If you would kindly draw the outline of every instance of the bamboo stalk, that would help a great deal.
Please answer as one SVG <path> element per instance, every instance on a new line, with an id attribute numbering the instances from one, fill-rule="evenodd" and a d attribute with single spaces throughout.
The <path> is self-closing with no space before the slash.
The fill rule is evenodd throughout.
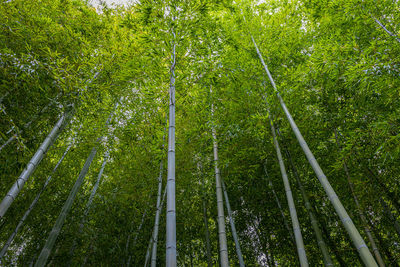
<path id="1" fill-rule="evenodd" d="M 3 256 L 4 256 L 12 242 L 15 237 L 29 215 L 30 213 L 36 205 L 41 195 L 47 187 L 52 178 L 52 176 L 56 171 L 61 163 L 64 159 L 66 155 L 69 151 L 73 143 L 73 141 L 67 148 L 62 156 L 57 163 L 52 172 L 48 177 L 44 184 L 42 188 L 39 192 L 36 197 L 32 202 L 28 209 L 23 216 L 19 222 L 16 228 L 12 234 L 9 237 L 7 241 L 3 247 L 0 253 L 0 261 Z"/>
<path id="2" fill-rule="evenodd" d="M 34 155 L 28 163 L 26 167 L 6 195 L 0 204 L 0 219 L 3 218 L 8 209 L 11 205 L 23 187 L 26 182 L 30 177 L 33 173 L 43 158 L 45 154 L 58 136 L 60 132 L 62 127 L 67 119 L 67 115 L 63 114 L 51 131 L 40 146 Z"/>
<path id="3" fill-rule="evenodd" d="M 168 150 L 168 161 L 167 184 L 167 204 L 166 227 L 166 267 L 176 267 L 177 263 L 176 256 L 177 258 L 176 237 L 176 214 L 175 191 L 175 71 L 176 57 L 175 53 L 176 49 L 176 41 L 175 43 L 176 36 L 173 28 L 172 30 L 173 38 L 173 49 L 171 59 L 171 68 L 169 96 L 169 107 Z"/>
<path id="4" fill-rule="evenodd" d="M 286 170 L 281 153 L 278 141 L 276 137 L 275 128 L 270 118 L 270 125 L 273 137 L 273 141 L 277 155 L 278 160 L 285 189 L 286 196 L 288 203 L 292 224 L 294 234 L 296 243 L 297 251 L 299 257 L 300 265 L 305 267 L 309 266 L 304 245 L 301 231 L 294 202 L 290 185 L 287 175 Z"/>
<path id="5" fill-rule="evenodd" d="M 229 265 L 228 253 L 226 233 L 225 224 L 225 220 L 223 202 L 222 188 L 221 183 L 220 170 L 218 166 L 218 147 L 215 127 L 213 124 L 212 128 L 213 148 L 215 173 L 216 185 L 217 206 L 218 216 L 218 230 L 220 253 L 220 262 L 222 267 L 228 267 Z M 211 106 L 211 112 L 212 118 L 214 113 L 213 107 L 213 103 Z"/>
<path id="6" fill-rule="evenodd" d="M 328 180 L 308 146 L 295 122 L 292 117 L 283 100 L 278 91 L 275 83 L 265 63 L 254 39 L 251 35 L 254 46 L 265 71 L 268 76 L 284 112 L 297 139 L 302 149 L 319 180 L 330 200 L 349 235 L 363 262 L 368 267 L 373 267 L 378 266 L 363 239 L 348 214 Z"/>
<path id="7" fill-rule="evenodd" d="M 239 240 L 237 234 L 235 225 L 231 209 L 227 192 L 224 181 L 221 177 L 221 183 L 224 195 L 226 207 L 227 207 L 228 215 L 231 227 L 233 239 L 234 239 L 236 250 L 239 261 L 239 265 L 240 267 L 244 267 L 245 266 L 241 250 Z"/>

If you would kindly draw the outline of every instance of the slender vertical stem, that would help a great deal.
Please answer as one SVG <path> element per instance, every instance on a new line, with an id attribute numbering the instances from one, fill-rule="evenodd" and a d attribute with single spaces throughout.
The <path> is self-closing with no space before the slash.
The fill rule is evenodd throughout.
<path id="1" fill-rule="evenodd" d="M 145 260 L 145 265 L 143 266 L 147 267 L 150 260 L 150 256 L 152 255 L 152 248 L 154 248 L 154 244 L 156 241 L 154 238 L 154 232 L 156 229 L 156 227 L 154 227 L 152 233 L 151 237 L 149 241 L 149 245 L 146 253 Z M 161 211 L 165 198 L 167 191 L 168 190 L 164 190 L 163 199 L 162 197 L 161 203 L 157 206 L 157 210 L 156 213 L 161 213 Z M 158 231 L 158 227 L 157 225 L 157 229 Z"/>
<path id="2" fill-rule="evenodd" d="M 174 29 L 172 29 L 173 39 L 173 46 L 171 67 L 169 98 L 169 109 L 168 150 L 168 163 L 167 186 L 167 204 L 166 227 L 166 267 L 174 267 L 177 265 L 176 256 L 176 217 L 175 194 L 175 66 L 176 60 L 175 49 L 176 51 L 175 34 Z"/>
<path id="3" fill-rule="evenodd" d="M 334 266 L 326 244 L 324 240 L 323 241 L 322 233 L 318 225 L 318 221 L 313 211 L 307 194 L 300 179 L 297 169 L 294 164 L 290 153 L 287 147 L 284 144 L 283 148 L 284 146 L 285 153 L 288 159 L 300 190 L 303 199 L 305 204 L 305 206 L 308 212 L 312 227 L 316 236 L 317 242 L 323 256 L 323 258 L 325 266 Z M 279 129 L 278 131 L 278 135 L 280 135 Z"/>
<path id="4" fill-rule="evenodd" d="M 138 235 L 143 225 L 144 221 L 147 211 L 146 209 L 142 216 L 141 222 L 135 234 L 135 235 L 134 239 L 132 243 L 132 248 L 134 248 L 136 244 Z M 130 254 L 127 261 L 127 267 L 131 266 L 130 265 L 131 260 L 132 256 Z M 129 242 L 128 245 L 126 246 L 129 246 Z"/>
<path id="5" fill-rule="evenodd" d="M 205 193 L 204 176 L 202 175 L 202 196 L 203 214 L 203 218 L 205 227 L 205 231 L 206 247 L 207 261 L 208 267 L 212 267 L 213 266 L 211 252 L 211 247 L 209 233 L 208 223 L 207 206 Z"/>
<path id="6" fill-rule="evenodd" d="M 17 135 L 18 134 L 14 134 L 0 147 L 0 151 L 6 146 L 14 140 L 16 139 Z"/>
<path id="7" fill-rule="evenodd" d="M 216 134 L 216 130 L 214 125 L 212 125 L 213 150 L 214 154 L 214 165 L 215 169 L 216 187 L 217 204 L 218 216 L 218 233 L 219 237 L 220 255 L 220 261 L 222 267 L 228 267 L 229 265 L 228 253 L 226 233 L 225 226 L 225 220 L 223 202 L 223 198 L 221 184 L 220 170 L 218 166 L 218 147 Z M 213 103 L 211 106 L 211 112 L 212 118 L 214 113 L 213 107 Z"/>
<path id="8" fill-rule="evenodd" d="M 83 231 L 84 227 L 87 217 L 92 205 L 93 200 L 101 181 L 102 175 L 104 171 L 105 166 L 109 157 L 109 152 L 107 151 L 104 156 L 104 159 L 100 170 L 95 184 L 93 187 L 91 194 L 88 201 L 86 205 L 86 210 L 85 208 L 84 214 L 80 223 L 78 232 L 79 236 Z M 70 265 L 73 258 L 76 247 L 77 246 L 76 237 L 75 237 L 69 253 L 69 265 Z"/>
<path id="9" fill-rule="evenodd" d="M 270 125 L 272 133 L 273 139 L 274 144 L 278 159 L 282 177 L 285 189 L 287 199 L 294 233 L 300 265 L 306 267 L 308 266 L 308 262 L 303 241 L 302 235 L 299 223 L 295 206 L 289 181 L 287 175 L 286 170 L 281 153 L 278 141 L 276 137 L 274 126 L 270 119 Z"/>
<path id="10" fill-rule="evenodd" d="M 400 237 L 400 225 L 397 221 L 397 220 L 390 209 L 385 200 L 384 200 L 381 196 L 379 200 L 382 206 L 385 213 L 390 219 L 393 223 L 397 233 L 398 237 Z"/>
<path id="11" fill-rule="evenodd" d="M 264 163 L 264 172 L 265 172 L 269 187 L 270 187 L 272 192 L 274 196 L 275 202 L 276 202 L 281 214 L 284 224 L 284 225 L 292 240 L 294 243 L 294 237 L 292 231 L 291 231 L 289 226 L 285 215 L 283 211 L 282 206 L 275 190 L 272 182 L 270 178 L 266 169 L 266 165 Z"/>
<path id="12" fill-rule="evenodd" d="M 383 261 L 382 257 L 374 239 L 371 233 L 371 231 L 368 225 L 366 218 L 363 213 L 356 194 L 355 191 L 354 185 L 351 179 L 349 171 L 345 160 L 343 160 L 343 168 L 346 174 L 348 184 L 353 197 L 354 201 L 356 205 L 357 211 L 364 227 L 364 230 L 371 245 L 374 254 L 378 264 L 380 267 L 384 267 L 385 265 Z M 337 131 L 338 130 L 334 129 L 334 133 L 336 141 L 336 143 L 339 149 L 340 152 L 341 150 L 341 146 L 340 142 L 338 138 Z"/>
<path id="13" fill-rule="evenodd" d="M 388 262 L 389 266 L 399 266 L 399 264 L 397 263 L 395 258 L 397 258 L 400 256 L 394 257 L 393 256 L 381 236 L 379 230 L 375 228 L 375 226 L 369 218 L 368 220 L 369 224 L 376 234 L 376 239 L 380 245 L 384 254 L 386 255 Z"/>
<path id="14" fill-rule="evenodd" d="M 70 149 L 73 143 L 73 141 L 67 148 L 62 156 L 52 171 L 53 172 L 49 175 L 42 188 L 39 192 L 36 197 L 32 202 L 28 209 L 23 216 L 19 222 L 16 228 L 13 233 L 12 233 L 3 247 L 0 253 L 0 259 L 4 256 L 12 242 L 14 238 L 17 234 L 19 230 L 37 203 L 41 195 L 47 187 L 52 178 L 52 176 L 56 171 Z"/>
<path id="15" fill-rule="evenodd" d="M 25 183 L 31 176 L 49 148 L 54 142 L 58 136 L 62 127 L 67 119 L 65 114 L 61 116 L 61 117 L 51 131 L 44 141 L 40 146 L 23 171 L 6 195 L 0 204 L 0 220 L 4 216 L 6 212 L 22 189 Z"/>
<path id="16" fill-rule="evenodd" d="M 271 242 L 270 233 L 267 233 L 266 236 L 267 241 L 268 245 L 269 252 L 270 256 L 271 263 L 273 263 L 270 265 L 275 266 L 275 261 L 272 248 L 271 246 Z"/>
<path id="17" fill-rule="evenodd" d="M 221 183 L 225 199 L 225 203 L 227 208 L 229 220 L 230 222 L 232 233 L 233 238 L 235 243 L 237 255 L 239 260 L 239 265 L 240 267 L 244 267 L 245 266 L 241 250 L 239 240 L 237 234 L 235 225 L 230 205 L 228 196 L 225 185 L 224 181 L 221 177 Z"/>
<path id="18" fill-rule="evenodd" d="M 93 160 L 97 152 L 97 145 L 92 148 L 92 149 L 70 193 L 62 208 L 62 209 L 54 225 L 52 230 L 49 235 L 34 267 L 41 267 L 45 265 L 50 254 L 65 221 L 68 213 L 71 208 L 75 198 L 88 171 Z M 114 111 L 112 111 L 105 124 L 107 126 L 113 118 Z M 91 205 L 91 200 L 94 196 L 94 193 L 92 191 L 90 202 Z M 97 143 L 101 141 L 101 137 L 97 138 Z M 101 171 L 100 178 L 105 165 L 103 161 L 103 168 Z M 117 102 L 113 110 L 117 108 L 118 104 Z"/>
<path id="19" fill-rule="evenodd" d="M 153 241 L 153 232 L 150 238 L 148 246 L 146 251 L 145 260 L 144 267 L 147 267 L 149 264 L 151 252 Z"/>
<path id="20" fill-rule="evenodd" d="M 51 232 L 50 233 L 48 238 L 41 252 L 35 265 L 35 267 L 41 267 L 45 266 L 45 265 L 54 245 L 57 238 L 65 221 L 67 215 L 72 205 L 77 193 L 80 188 L 83 181 L 95 156 L 97 151 L 97 147 L 94 147 L 91 152 L 86 161 L 65 203 L 62 209 L 60 214 L 57 219 Z"/>
<path id="21" fill-rule="evenodd" d="M 395 40 L 400 43 L 400 38 L 395 34 L 387 29 L 383 23 L 382 23 L 376 18 L 371 15 L 371 16 L 378 25 L 387 33 L 391 36 L 394 37 Z"/>
<path id="22" fill-rule="evenodd" d="M 319 165 L 313 154 L 309 148 L 300 131 L 285 104 L 276 87 L 276 85 L 265 63 L 252 35 L 251 37 L 254 45 L 261 62 L 268 76 L 284 112 L 299 143 L 302 149 L 319 180 L 330 200 L 354 244 L 362 260 L 367 267 L 374 266 L 378 266 L 363 239 L 354 224 L 325 175 Z"/>
<path id="23" fill-rule="evenodd" d="M 160 166 L 159 185 L 159 189 L 157 203 L 157 207 L 155 219 L 155 223 L 153 233 L 153 245 L 152 250 L 151 265 L 152 267 L 156 267 L 157 251 L 158 234 L 159 224 L 159 220 L 161 212 L 162 206 L 163 205 L 166 193 L 166 190 L 164 190 L 164 193 L 161 201 L 161 197 L 162 175 L 163 167 L 162 162 L 161 160 Z"/>

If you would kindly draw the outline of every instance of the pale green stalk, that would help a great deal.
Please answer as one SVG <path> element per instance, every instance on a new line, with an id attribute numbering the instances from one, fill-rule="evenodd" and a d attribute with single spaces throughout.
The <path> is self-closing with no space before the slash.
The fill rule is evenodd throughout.
<path id="1" fill-rule="evenodd" d="M 299 143 L 308 160 L 330 200 L 349 235 L 363 262 L 368 267 L 373 267 L 378 266 L 364 241 L 344 207 L 326 177 L 304 139 L 278 91 L 275 83 L 265 63 L 252 35 L 251 36 L 255 49 L 275 91 L 284 112 Z"/>
<path id="2" fill-rule="evenodd" d="M 221 184 L 222 186 L 225 199 L 225 203 L 227 208 L 229 220 L 230 222 L 232 233 L 233 238 L 235 243 L 236 250 L 239 261 L 239 265 L 240 267 L 244 267 L 245 266 L 241 250 L 238 236 L 237 235 L 236 229 L 231 209 L 227 192 L 224 181 L 221 177 Z"/>
<path id="3" fill-rule="evenodd" d="M 213 146 L 214 158 L 215 176 L 216 180 L 216 192 L 217 200 L 218 222 L 218 231 L 220 251 L 220 261 L 222 267 L 228 267 L 229 265 L 228 253 L 226 233 L 225 226 L 225 220 L 223 202 L 222 188 L 221 183 L 220 170 L 218 166 L 218 147 L 215 127 L 213 124 L 212 129 Z M 212 118 L 214 113 L 213 107 L 213 103 L 211 106 L 211 112 Z"/>
<path id="4" fill-rule="evenodd" d="M 304 245 L 301 231 L 294 202 L 290 185 L 287 175 L 286 170 L 281 153 L 278 141 L 276 137 L 275 130 L 273 123 L 270 120 L 270 125 L 273 137 L 273 141 L 277 155 L 284 185 L 290 213 L 296 244 L 298 256 L 299 256 L 300 265 L 303 267 L 309 267 L 308 262 Z"/>

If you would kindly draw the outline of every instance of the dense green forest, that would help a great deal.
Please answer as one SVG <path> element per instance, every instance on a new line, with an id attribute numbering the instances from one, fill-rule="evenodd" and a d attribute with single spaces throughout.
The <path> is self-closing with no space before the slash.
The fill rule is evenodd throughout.
<path id="1" fill-rule="evenodd" d="M 0 7 L 0 260 L 2 266 L 295 266 L 399 266 L 400 259 L 400 2 L 396 0 L 237 0 L 208 1 L 200 0 L 136 1 L 126 5 L 93 5 L 83 0 L 1 0 Z"/>

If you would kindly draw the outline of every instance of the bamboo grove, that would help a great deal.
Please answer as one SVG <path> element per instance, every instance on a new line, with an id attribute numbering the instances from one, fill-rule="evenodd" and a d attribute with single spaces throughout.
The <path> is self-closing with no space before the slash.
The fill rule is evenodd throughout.
<path id="1" fill-rule="evenodd" d="M 134 1 L 127 5 L 107 5 L 104 1 L 95 6 L 82 0 L 47 0 L 35 1 L 9 0 L 0 3 L 0 189 L 0 260 L 2 266 L 348 266 L 398 266 L 400 262 L 400 89 L 400 3 L 396 0 L 330 0 L 202 1 L 198 0 Z"/>

